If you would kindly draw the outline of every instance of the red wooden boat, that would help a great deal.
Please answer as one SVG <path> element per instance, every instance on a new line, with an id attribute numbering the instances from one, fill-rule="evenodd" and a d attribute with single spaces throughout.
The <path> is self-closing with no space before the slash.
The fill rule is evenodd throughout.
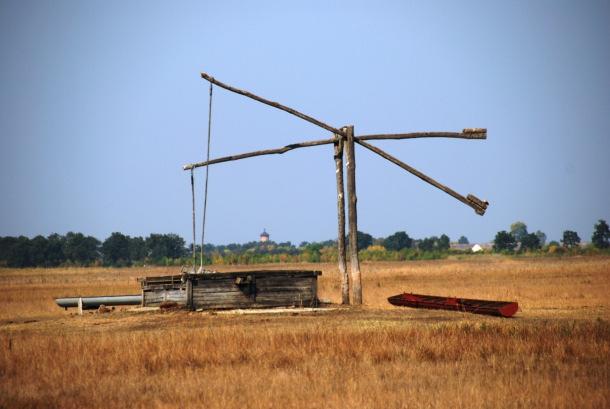
<path id="1" fill-rule="evenodd" d="M 518 310 L 518 302 L 494 301 L 470 299 L 446 297 L 423 295 L 408 293 L 404 293 L 387 298 L 390 303 L 397 306 L 404 306 L 416 308 L 438 309 L 459 311 L 498 316 L 507 318 L 513 316 Z"/>

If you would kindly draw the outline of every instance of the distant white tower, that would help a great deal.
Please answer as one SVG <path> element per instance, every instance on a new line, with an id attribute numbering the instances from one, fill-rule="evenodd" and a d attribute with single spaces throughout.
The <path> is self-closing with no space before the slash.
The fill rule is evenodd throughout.
<path id="1" fill-rule="evenodd" d="M 264 229 L 262 233 L 261 232 L 260 237 L 259 239 L 261 243 L 268 242 L 270 237 L 268 233 L 267 233 L 265 229 Z"/>

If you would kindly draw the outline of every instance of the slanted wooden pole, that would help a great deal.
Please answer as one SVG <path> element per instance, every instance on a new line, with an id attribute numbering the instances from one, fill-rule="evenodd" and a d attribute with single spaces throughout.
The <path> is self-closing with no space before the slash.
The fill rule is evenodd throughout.
<path id="1" fill-rule="evenodd" d="M 356 140 L 357 143 L 395 164 L 426 182 L 434 186 L 474 209 L 477 214 L 484 215 L 485 212 L 489 204 L 487 201 L 482 200 L 471 194 L 469 194 L 466 198 L 452 189 L 440 183 L 435 180 L 403 162 L 379 148 L 361 140 Z"/>
<path id="2" fill-rule="evenodd" d="M 278 109 L 282 110 L 329 131 L 343 135 L 343 131 L 337 129 L 317 119 L 302 113 L 292 108 L 286 106 L 274 101 L 269 100 L 254 94 L 248 91 L 234 87 L 219 81 L 210 75 L 202 71 L 201 77 L 206 80 L 220 87 L 232 92 L 242 95 Z"/>
<path id="3" fill-rule="evenodd" d="M 341 278 L 341 282 L 342 304 L 346 305 L 349 304 L 349 276 L 347 271 L 346 262 L 345 227 L 345 208 L 344 187 L 343 164 L 344 139 L 340 134 L 335 134 L 334 155 L 336 170 L 337 197 L 338 225 L 338 267 Z"/>
<path id="4" fill-rule="evenodd" d="M 348 215 L 349 231 L 349 249 L 351 269 L 352 293 L 352 304 L 357 305 L 362 305 L 362 292 L 361 275 L 358 256 L 357 239 L 357 207 L 356 184 L 356 177 L 355 173 L 356 169 L 354 137 L 354 126 L 348 126 L 344 128 L 346 131 L 346 141 L 345 141 L 347 161 L 347 179 L 348 207 L 349 211 Z"/>
<path id="5" fill-rule="evenodd" d="M 258 156 L 276 154 L 282 154 L 294 149 L 306 147 L 311 147 L 334 143 L 336 139 L 326 139 L 322 140 L 317 140 L 291 144 L 280 148 L 263 150 L 228 156 L 200 162 L 184 165 L 182 170 L 188 170 L 220 163 L 244 159 Z"/>

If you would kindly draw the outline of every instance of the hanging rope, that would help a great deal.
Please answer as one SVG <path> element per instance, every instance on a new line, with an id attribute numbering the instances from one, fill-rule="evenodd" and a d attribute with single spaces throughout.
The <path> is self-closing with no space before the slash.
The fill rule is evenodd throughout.
<path id="1" fill-rule="evenodd" d="M 191 180 L 192 203 L 192 230 L 193 240 L 192 244 L 193 268 L 193 272 L 195 271 L 196 259 L 196 232 L 195 209 L 195 198 L 194 177 L 194 173 L 192 168 L 190 177 L 191 176 L 190 180 Z"/>
<path id="2" fill-rule="evenodd" d="M 205 229 L 207 209 L 208 187 L 209 170 L 209 166 L 206 166 L 206 171 L 204 193 L 204 203 L 202 225 L 201 248 L 200 267 L 203 272 L 204 241 L 205 235 Z M 208 128 L 207 143 L 207 156 L 206 161 L 209 161 L 210 155 L 211 130 L 212 120 L 212 103 L 213 89 L 213 85 L 210 81 L 209 96 Z"/>

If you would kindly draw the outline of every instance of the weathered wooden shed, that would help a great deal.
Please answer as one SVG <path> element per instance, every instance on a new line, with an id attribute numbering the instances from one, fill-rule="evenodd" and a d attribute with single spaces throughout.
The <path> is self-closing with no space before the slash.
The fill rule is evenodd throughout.
<path id="1" fill-rule="evenodd" d="M 317 290 L 317 279 L 321 272 L 304 270 L 285 270 L 277 271 L 262 270 L 252 271 L 217 273 L 186 273 L 178 275 L 153 277 L 148 277 L 141 279 L 142 295 L 142 306 L 157 306 L 164 301 L 172 301 L 192 309 L 222 309 L 247 308 L 286 307 L 290 306 L 307 307 L 314 307 L 318 305 Z"/>

